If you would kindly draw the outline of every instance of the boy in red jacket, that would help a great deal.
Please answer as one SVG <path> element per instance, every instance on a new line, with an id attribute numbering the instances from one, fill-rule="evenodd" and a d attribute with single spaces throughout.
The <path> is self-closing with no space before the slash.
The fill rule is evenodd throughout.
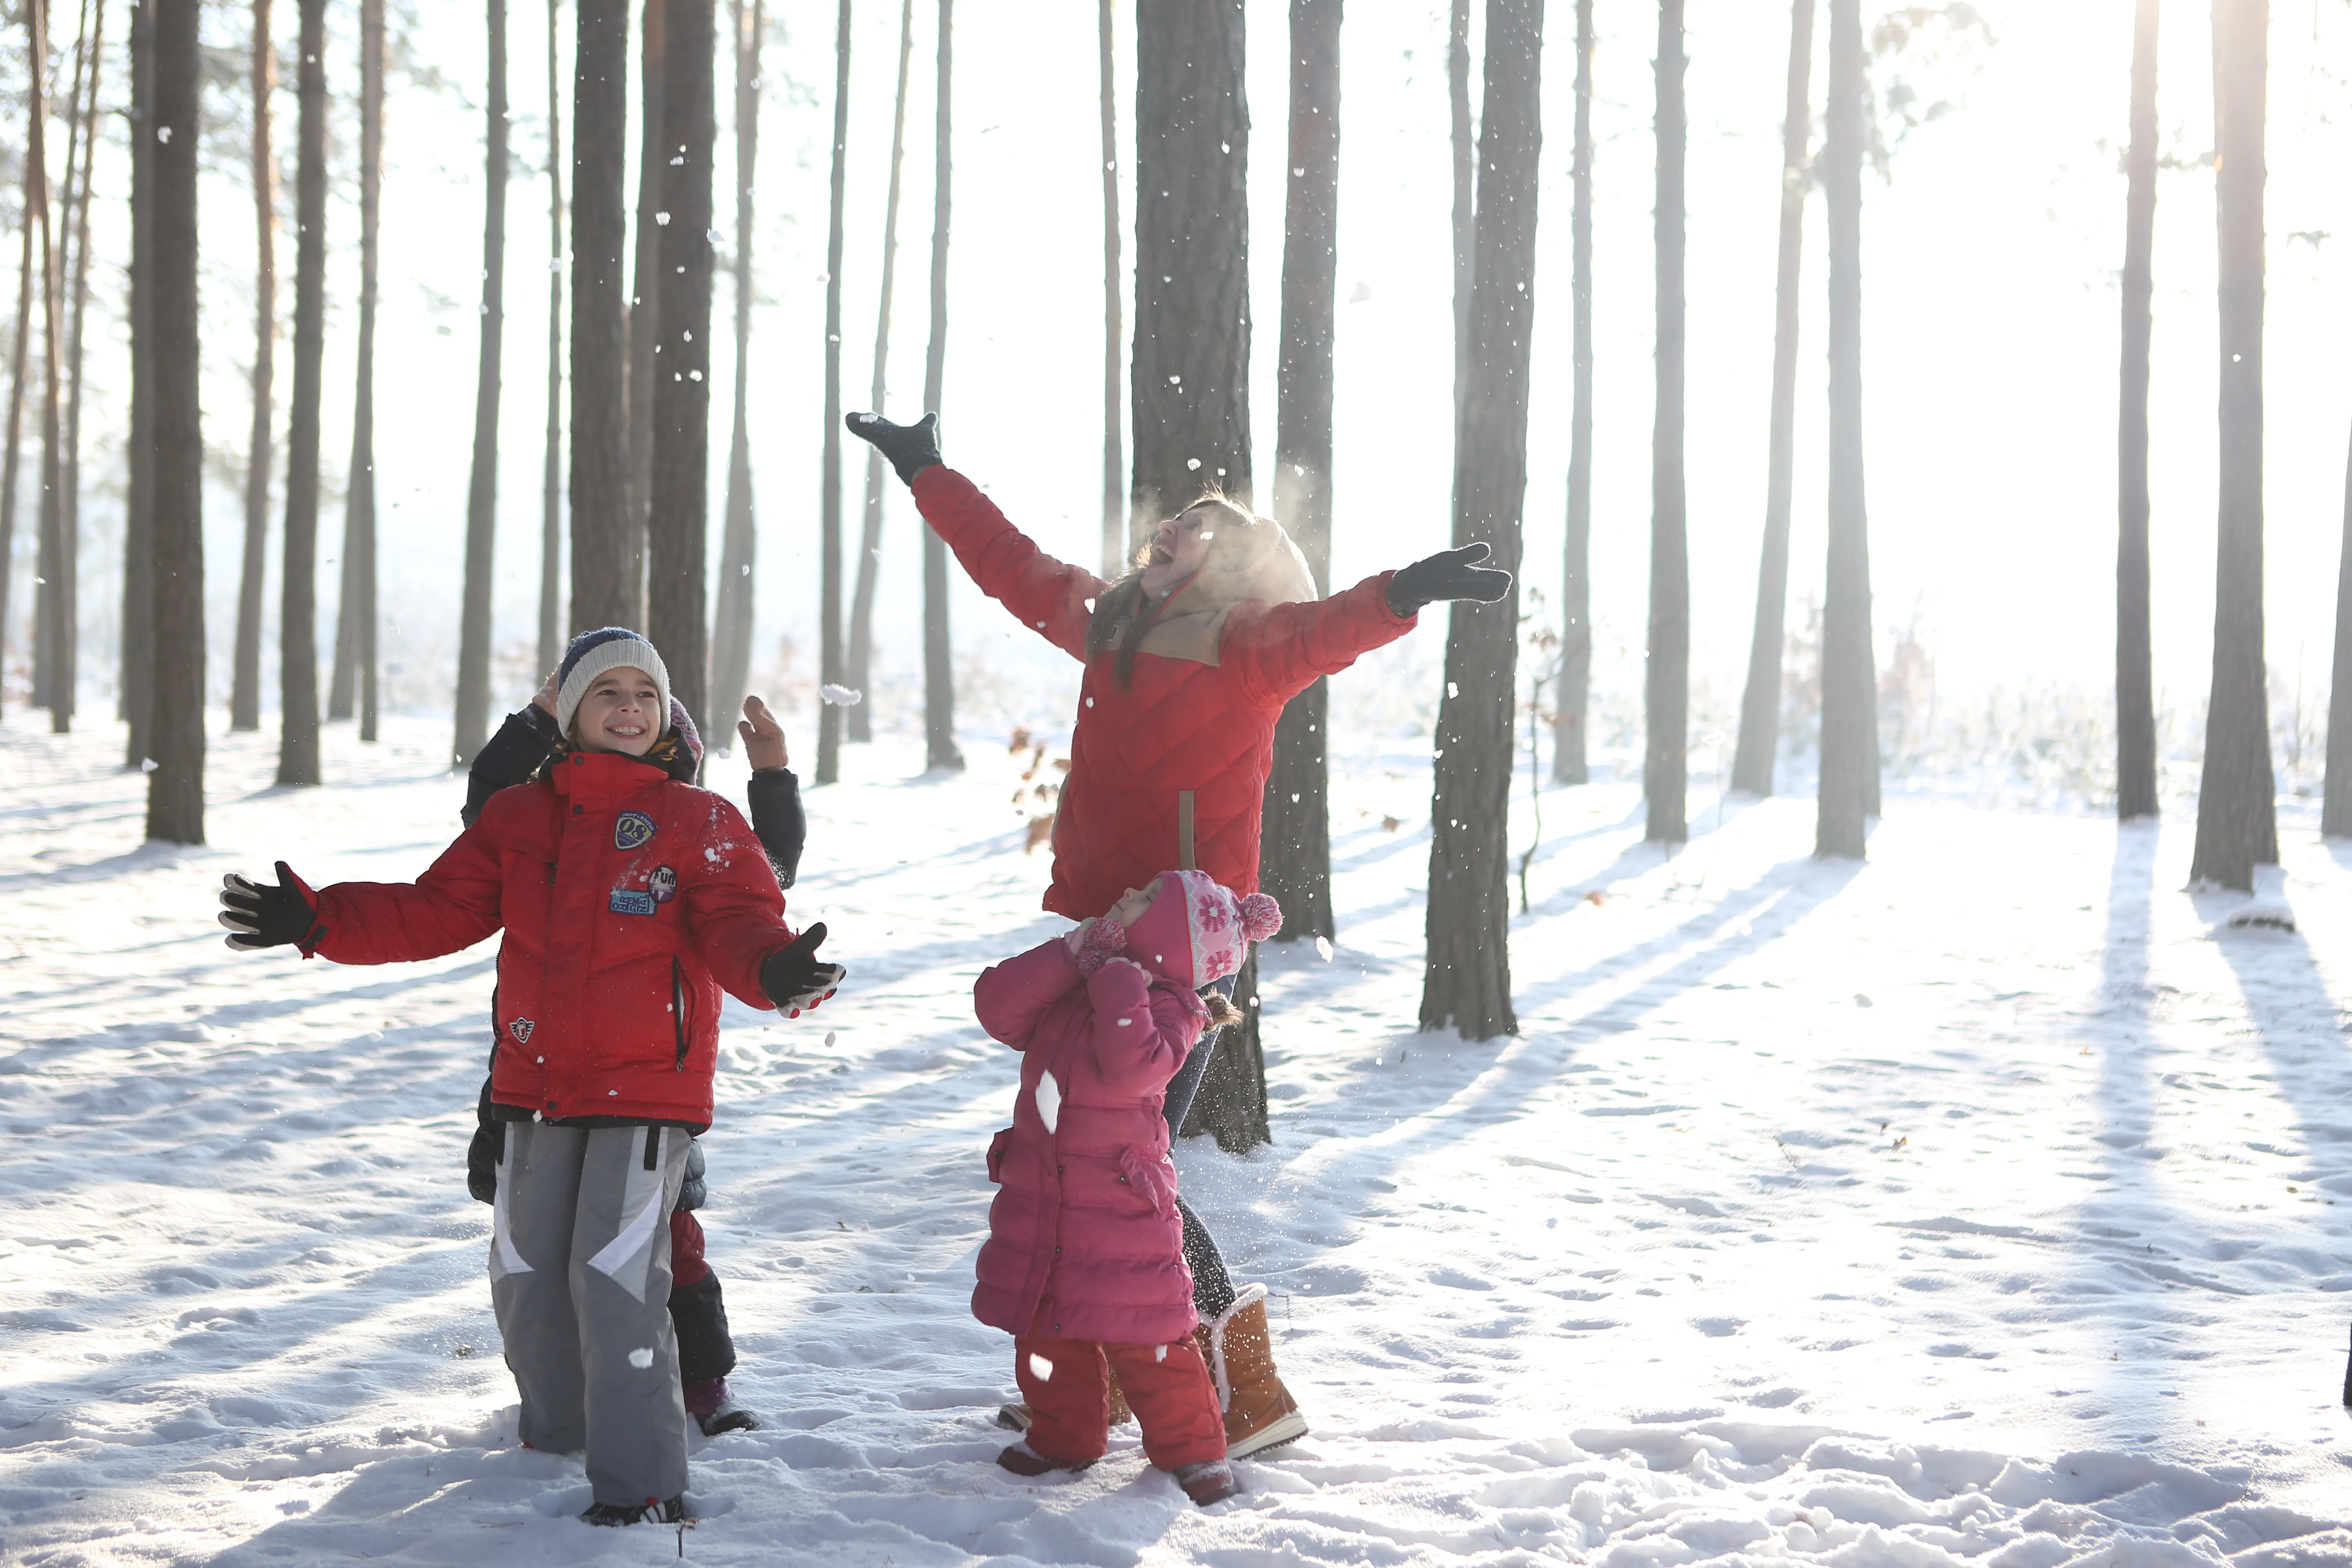
<path id="1" fill-rule="evenodd" d="M 831 994 L 843 972 L 814 958 L 822 924 L 796 937 L 784 924 L 782 893 L 758 841 L 731 804 L 669 775 L 668 679 L 659 655 L 636 633 L 609 627 L 574 638 L 561 668 L 556 718 L 571 746 L 541 781 L 496 795 L 470 827 L 413 884 L 342 883 L 314 892 L 280 862 L 276 888 L 228 877 L 221 919 L 238 950 L 286 944 L 348 964 L 416 961 L 459 951 L 502 929 L 491 1100 L 534 1118 L 509 1122 L 500 1162 L 489 1260 L 493 1301 L 521 1401 L 520 1436 L 528 1447 L 584 1453 L 594 1503 L 583 1517 L 598 1525 L 683 1518 L 687 1423 L 669 1313 L 671 1210 L 684 1177 L 689 1137 L 709 1126 L 721 990 L 755 1007 L 805 1008 Z"/>

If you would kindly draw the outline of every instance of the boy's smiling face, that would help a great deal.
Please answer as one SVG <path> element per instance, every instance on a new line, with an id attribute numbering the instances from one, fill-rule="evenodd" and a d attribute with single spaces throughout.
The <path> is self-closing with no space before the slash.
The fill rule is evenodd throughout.
<path id="1" fill-rule="evenodd" d="M 585 749 L 643 756 L 662 733 L 664 716 L 656 714 L 660 702 L 659 690 L 647 674 L 632 667 L 619 667 L 598 676 L 578 705 L 573 721 L 573 741 Z"/>

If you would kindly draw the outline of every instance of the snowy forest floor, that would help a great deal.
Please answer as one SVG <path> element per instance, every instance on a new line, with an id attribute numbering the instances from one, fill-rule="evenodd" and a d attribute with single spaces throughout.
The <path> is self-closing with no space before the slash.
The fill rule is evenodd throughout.
<path id="1" fill-rule="evenodd" d="M 1485 1045 L 1416 1032 L 1428 836 L 1425 757 L 1334 779 L 1339 949 L 1268 950 L 1264 989 L 1276 1143 L 1237 1159 L 1201 1139 L 1179 1150 L 1183 1182 L 1243 1278 L 1268 1283 L 1281 1365 L 1315 1429 L 1205 1511 L 1144 1464 L 1130 1426 L 1087 1475 L 1032 1484 L 993 1467 L 1011 1344 L 968 1315 L 990 1134 L 1008 1119 L 1015 1061 L 971 1020 L 976 971 L 1055 929 L 1008 799 L 1020 763 L 981 745 L 962 779 L 923 778 L 902 743 L 849 749 L 847 784 L 809 793 L 813 830 L 793 915 L 828 920 L 851 985 L 815 1018 L 782 1023 L 729 1004 L 705 1218 L 744 1361 L 735 1384 L 771 1426 L 697 1447 L 690 1530 L 591 1531 L 578 1461 L 520 1449 L 482 1268 L 489 1211 L 467 1199 L 462 1161 L 486 1051 L 490 945 L 434 963 L 370 970 L 225 952 L 212 913 L 220 875 L 288 858 L 312 881 L 412 877 L 455 832 L 462 786 L 438 765 L 446 725 L 394 719 L 375 748 L 330 731 L 328 789 L 274 789 L 272 734 L 215 737 L 208 847 L 142 847 L 142 789 L 110 727 L 54 739 L 11 714 L 0 752 L 0 1561 L 35 1564 L 612 1562 L 1204 1564 L 1589 1563 L 1616 1568 L 1793 1559 L 1865 1568 L 2352 1564 L 2352 1432 L 2335 1399 L 2352 1310 L 2352 853 L 2286 807 L 2286 888 L 2301 932 L 2221 928 L 2231 899 L 2184 893 L 2191 827 L 1968 808 L 1892 794 L 1867 864 L 1814 861 L 1810 801 L 1694 802 L 1694 841 L 1671 858 L 1641 843 L 1637 785 L 1555 790 L 1512 956 L 1522 1033 Z M 713 785 L 740 799 L 740 763 L 719 763 Z"/>

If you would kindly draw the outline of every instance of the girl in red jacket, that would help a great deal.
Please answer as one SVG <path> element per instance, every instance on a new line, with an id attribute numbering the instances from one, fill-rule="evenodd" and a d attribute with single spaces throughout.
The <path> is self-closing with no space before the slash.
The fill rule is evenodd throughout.
<path id="1" fill-rule="evenodd" d="M 1087 1467 L 1107 1450 L 1108 1420 L 1107 1363 L 1140 1425 L 1145 1455 L 1203 1506 L 1234 1492 L 1217 1390 L 1193 1336 L 1198 1323 L 1162 1106 L 1166 1089 L 1208 1026 L 1238 1017 L 1222 995 L 1196 992 L 1237 971 L 1248 942 L 1270 936 L 1281 924 L 1276 900 L 1261 893 L 1239 898 L 1201 871 L 1169 871 L 1126 893 L 1108 913 L 983 973 L 974 987 L 975 1011 L 990 1035 L 1024 1054 L 1013 1121 L 989 1147 L 988 1173 L 1002 1188 L 992 1205 L 971 1305 L 979 1320 L 1015 1334 L 1015 1373 L 1032 1417 L 1025 1438 L 1001 1452 L 999 1464 L 1024 1477 Z"/>
<path id="2" fill-rule="evenodd" d="M 570 744 L 538 782 L 495 795 L 471 826 L 412 884 L 340 883 L 314 893 L 281 861 L 276 888 L 228 877 L 221 920 L 239 950 L 286 944 L 348 964 L 415 961 L 457 952 L 500 930 L 491 1100 L 512 1115 L 499 1165 L 489 1263 L 494 1307 L 520 1397 L 520 1437 L 530 1447 L 584 1453 L 595 1524 L 683 1518 L 687 1422 L 670 1316 L 670 1214 L 684 1178 L 689 1138 L 709 1126 L 721 990 L 755 1007 L 808 1007 L 830 994 L 842 972 L 814 958 L 823 925 L 796 937 L 784 924 L 782 894 L 761 844 L 730 803 L 671 776 L 662 764 L 678 739 L 667 723 L 669 685 L 660 656 L 636 633 L 609 627 L 574 638 L 561 667 L 556 720 Z"/>

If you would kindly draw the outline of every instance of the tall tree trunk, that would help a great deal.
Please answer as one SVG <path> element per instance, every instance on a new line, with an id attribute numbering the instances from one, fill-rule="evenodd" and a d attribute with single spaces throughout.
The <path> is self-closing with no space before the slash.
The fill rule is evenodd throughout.
<path id="1" fill-rule="evenodd" d="M 78 42 L 74 96 L 68 106 L 72 122 L 68 143 L 67 188 L 60 211 L 59 279 L 64 312 L 64 402 L 58 479 L 59 534 L 64 567 L 62 588 L 74 644 L 68 650 L 67 668 L 79 670 L 79 434 L 82 402 L 84 328 L 89 290 L 89 205 L 99 120 L 97 100 L 104 41 L 104 0 L 89 0 Z M 79 687 L 69 686 L 66 695 L 75 697 Z"/>
<path id="2" fill-rule="evenodd" d="M 2190 879 L 2251 891 L 2253 865 L 2277 863 L 2274 786 L 2269 747 L 2263 637 L 2263 363 L 2267 0 L 2214 0 L 2212 14 L 2219 278 L 2219 524 L 2214 662 Z"/>
<path id="3" fill-rule="evenodd" d="M 670 668 L 670 689 L 705 735 L 711 731 L 706 579 L 714 184 L 715 142 L 715 0 L 666 0 L 664 143 L 675 149 L 663 172 L 662 203 L 670 221 L 660 226 L 657 374 L 655 379 L 652 502 L 649 517 L 647 635 Z"/>
<path id="4" fill-rule="evenodd" d="M 488 99 L 486 120 L 486 205 L 481 319 L 476 412 L 471 464 L 452 764 L 466 770 L 488 739 L 490 696 L 491 589 L 494 568 L 499 412 L 502 389 L 503 279 L 508 160 L 507 31 L 505 0 L 487 0 Z"/>
<path id="5" fill-rule="evenodd" d="M 839 0 L 836 32 L 836 77 L 833 133 L 826 279 L 824 428 L 821 483 L 821 685 L 838 687 L 844 677 L 842 596 L 841 305 L 846 137 L 851 54 L 852 0 Z M 837 783 L 844 717 L 837 702 L 821 700 L 816 784 Z"/>
<path id="6" fill-rule="evenodd" d="M 1128 529 L 1124 439 L 1119 381 L 1123 363 L 1123 294 L 1126 284 L 1120 264 L 1120 203 L 1115 56 L 1114 0 L 1098 0 L 1098 53 L 1103 207 L 1105 318 L 1104 379 L 1104 434 L 1101 502 L 1101 574 L 1108 581 L 1122 575 L 1128 566 Z"/>
<path id="7" fill-rule="evenodd" d="M 1342 0 L 1291 0 L 1289 125 L 1273 511 L 1304 552 L 1318 594 L 1328 594 L 1332 500 L 1332 419 Z M 1282 940 L 1337 935 L 1331 898 L 1327 753 L 1328 682 L 1320 678 L 1287 703 L 1276 725 L 1262 816 L 1261 885 L 1283 908 Z M 1258 1014 L 1245 1013 L 1244 1029 L 1255 1031 Z"/>
<path id="8" fill-rule="evenodd" d="M 862 531 L 850 615 L 846 684 L 866 697 L 846 712 L 847 740 L 856 742 L 870 742 L 873 697 L 871 678 L 872 617 L 882 537 L 885 465 L 878 447 L 867 448 Z M 868 407 L 878 411 L 886 405 L 891 314 L 894 291 L 906 114 L 911 47 L 912 0 L 903 0 L 877 330 Z"/>
<path id="9" fill-rule="evenodd" d="M 548 0 L 546 65 L 549 132 L 547 169 L 550 187 L 548 350 L 545 395 L 540 590 L 536 668 L 543 672 L 557 668 L 563 645 L 561 581 L 563 520 L 562 396 L 564 226 L 559 46 L 560 0 Z"/>
<path id="10" fill-rule="evenodd" d="M 154 347 L 143 362 L 153 368 L 153 542 L 155 659 L 147 838 L 184 843 L 204 842 L 205 685 L 202 505 L 204 479 L 199 364 L 197 174 L 202 76 L 199 0 L 148 0 L 154 5 L 152 47 L 155 142 L 152 156 L 152 317 Z M 324 0 L 309 0 L 306 8 L 323 9 Z"/>
<path id="11" fill-rule="evenodd" d="M 19 290 L 13 342 L 11 384 L 4 459 L 0 459 L 0 630 L 4 630 L 15 535 L 15 516 L 18 496 L 23 406 L 28 342 L 31 339 L 36 213 L 46 177 L 45 167 L 28 155 L 24 162 L 24 196 L 20 227 Z M 37 672 L 46 664 L 38 644 L 45 626 L 36 608 L 32 654 Z M 28 118 L 42 111 L 42 93 L 28 91 Z M 37 555 L 37 578 L 44 574 L 43 563 Z M 35 706 L 43 694 L 37 688 Z M 27 21 L 31 25 L 32 10 L 28 7 Z"/>
<path id="12" fill-rule="evenodd" d="M 2122 309 L 2119 430 L 2116 658 L 2117 813 L 2123 821 L 2159 814 L 2154 711 L 2149 570 L 2148 408 L 2152 285 L 2151 259 L 2157 168 L 2156 98 L 2159 0 L 2137 0 L 2130 104 L 2131 136 L 2126 162 L 2128 184 Z"/>
<path id="13" fill-rule="evenodd" d="M 628 524 L 625 310 L 625 303 L 627 0 L 579 0 L 574 70 L 570 467 L 572 631 L 621 625 L 635 617 L 625 567 Z"/>
<path id="14" fill-rule="evenodd" d="M 931 412 L 941 408 L 948 323 L 948 275 L 952 163 L 951 146 L 952 0 L 939 0 L 935 94 L 934 200 L 929 281 L 929 319 L 923 407 Z M 956 743 L 948 573 L 944 542 L 928 526 L 920 528 L 923 573 L 926 762 L 929 771 L 961 771 L 965 761 Z"/>
<path id="15" fill-rule="evenodd" d="M 245 526 L 233 668 L 231 729 L 250 731 L 259 728 L 261 653 L 268 508 L 273 461 L 274 363 L 277 333 L 275 255 L 278 174 L 272 140 L 272 105 L 277 79 L 270 0 L 253 0 L 250 76 L 253 120 L 250 158 L 257 229 L 255 357 L 251 375 L 252 411 L 245 491 Z"/>
<path id="16" fill-rule="evenodd" d="M 624 568 L 631 609 L 627 624 L 642 626 L 645 615 L 654 440 L 661 280 L 657 276 L 663 226 L 660 216 L 668 161 L 676 151 L 667 127 L 666 0 L 646 0 L 641 44 L 640 84 L 644 115 L 634 248 L 634 282 L 628 307 L 628 373 L 626 393 L 628 428 L 628 509 Z"/>
<path id="17" fill-rule="evenodd" d="M 1685 456 L 1685 163 L 1687 127 L 1684 79 L 1683 0 L 1661 0 L 1655 71 L 1657 167 L 1654 216 L 1657 322 L 1650 600 L 1645 689 L 1645 840 L 1672 844 L 1687 840 L 1686 819 L 1690 612 Z"/>
<path id="18" fill-rule="evenodd" d="M 281 615 L 281 752 L 277 781 L 287 785 L 321 784 L 316 631 L 316 570 L 323 342 L 328 91 L 324 67 L 326 0 L 299 0 L 297 206 L 298 223 L 293 380 L 288 454 Z M 158 530 L 162 529 L 162 467 L 166 459 L 158 405 Z M 159 258 L 167 240 L 158 232 Z"/>
<path id="19" fill-rule="evenodd" d="M 1822 626 L 1822 721 L 1816 847 L 1820 855 L 1860 858 L 1865 852 L 1865 820 L 1872 813 L 1877 761 L 1862 421 L 1860 216 L 1864 127 L 1864 63 L 1860 0 L 1830 0 L 1829 79 L 1822 164 L 1829 247 L 1829 437 L 1827 587 Z"/>
<path id="20" fill-rule="evenodd" d="M 1447 56 L 1452 163 L 1452 246 L 1454 331 L 1454 426 L 1458 434 L 1472 373 L 1471 319 L 1475 263 L 1476 167 L 1471 99 L 1470 0 L 1451 0 Z"/>
<path id="21" fill-rule="evenodd" d="M 1577 54 L 1572 170 L 1571 248 L 1572 400 L 1561 605 L 1560 660 L 1555 697 L 1553 783 L 1577 785 L 1589 782 L 1587 739 L 1592 640 L 1591 618 L 1590 558 L 1592 431 L 1591 215 L 1593 143 L 1591 127 L 1594 38 L 1591 0 L 1577 0 Z"/>
<path id="22" fill-rule="evenodd" d="M 64 536 L 62 500 L 61 356 L 63 328 L 63 284 L 58 229 L 47 175 L 47 15 L 49 0 L 32 0 L 26 12 L 32 37 L 32 58 L 42 65 L 26 156 L 42 166 L 38 205 L 31 220 L 37 223 L 42 248 L 43 376 L 38 619 L 36 703 L 50 710 L 53 732 L 69 732 L 75 704 L 73 566 L 69 544 Z"/>
<path id="23" fill-rule="evenodd" d="M 344 562 L 348 589 L 339 621 L 339 649 L 344 627 L 350 627 L 351 663 L 357 679 L 361 741 L 378 740 L 377 506 L 373 455 L 373 379 L 376 312 L 379 295 L 380 207 L 384 92 L 384 0 L 362 0 L 361 289 L 353 432 L 347 492 Z"/>
<path id="24" fill-rule="evenodd" d="M 1776 321 L 1768 454 L 1768 496 L 1754 630 L 1731 781 L 1733 788 L 1760 797 L 1773 794 L 1780 704 L 1788 571 L 1795 391 L 1801 317 L 1800 282 L 1805 203 L 1809 186 L 1810 80 L 1815 0 L 1792 0 L 1776 279 Z"/>
<path id="25" fill-rule="evenodd" d="M 155 669 L 155 570 L 153 418 L 152 205 L 155 147 L 153 28 L 152 0 L 131 0 L 130 32 L 131 80 L 128 129 L 131 176 L 131 258 L 129 270 L 130 404 L 125 458 L 127 469 L 123 590 L 121 633 L 121 708 L 126 728 L 125 768 L 137 768 L 151 757 Z M 5 500 L 0 500 L 0 605 L 5 602 L 7 536 Z M 9 468 L 13 472 L 13 417 Z"/>
<path id="26" fill-rule="evenodd" d="M 1496 566 L 1518 571 L 1526 474 L 1529 351 L 1534 321 L 1543 0 L 1488 0 L 1471 321 L 1472 375 L 1455 440 L 1454 543 L 1488 542 Z M 1518 600 L 1516 585 L 1500 604 L 1452 605 L 1442 700 L 1436 730 L 1424 989 L 1420 1017 L 1423 1030 L 1453 1026 L 1465 1039 L 1483 1039 L 1517 1031 L 1508 977 L 1508 792 L 1514 773 Z"/>
<path id="27" fill-rule="evenodd" d="M 755 604 L 756 522 L 748 422 L 749 348 L 753 295 L 751 262 L 761 45 L 765 29 L 762 0 L 733 0 L 735 46 L 736 221 L 733 288 L 735 365 L 732 427 L 712 651 L 712 743 L 723 751 L 732 750 L 731 717 L 740 709 L 748 686 Z"/>
<path id="28" fill-rule="evenodd" d="M 2321 832 L 2328 837 L 2352 837 L 2352 457 L 2347 458 L 2343 546 L 2340 553 Z"/>

